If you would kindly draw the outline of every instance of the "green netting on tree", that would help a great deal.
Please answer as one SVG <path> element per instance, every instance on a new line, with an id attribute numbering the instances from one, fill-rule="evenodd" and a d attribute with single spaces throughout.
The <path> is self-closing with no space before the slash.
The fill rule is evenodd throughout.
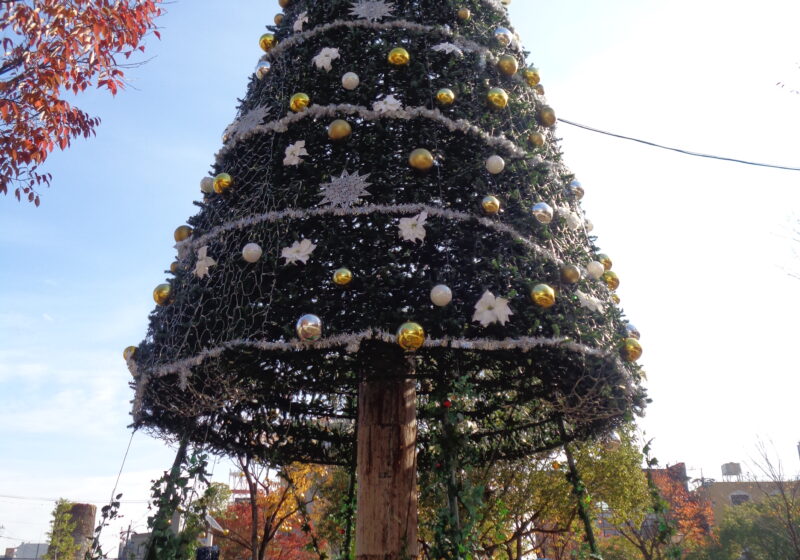
<path id="1" fill-rule="evenodd" d="M 638 348 L 605 280 L 597 252 L 578 201 L 582 193 L 562 161 L 536 72 L 525 68 L 525 54 L 507 20 L 505 6 L 494 0 L 396 0 L 392 1 L 292 0 L 282 21 L 262 43 L 269 49 L 250 81 L 237 121 L 227 130 L 211 175 L 229 174 L 233 185 L 202 183 L 206 192 L 188 238 L 178 243 L 179 260 L 163 304 L 153 312 L 147 337 L 128 361 L 135 378 L 134 425 L 165 433 L 192 434 L 219 450 L 280 461 L 352 462 L 358 383 L 370 375 L 417 378 L 420 459 L 424 464 L 427 438 L 444 402 L 456 408 L 467 462 L 519 457 L 611 429 L 645 402 L 635 358 Z M 426 330 L 425 345 L 408 353 L 394 339 L 398 326 L 414 321 Z M 319 341 L 301 341 L 294 328 L 298 318 L 309 313 L 320 318 L 324 330 Z M 434 158 L 430 170 L 414 169 L 408 159 L 415 149 L 427 149 Z M 430 290 L 444 284 L 454 295 L 447 306 L 434 305 Z M 350 269 L 353 281 L 343 287 L 331 279 L 339 268 Z M 541 304 L 555 293 L 555 304 L 548 308 L 533 301 L 530 292 L 543 283 Z M 397 47 L 409 54 L 408 64 L 393 64 L 387 57 Z M 308 107 L 289 106 L 297 93 L 308 95 Z M 554 210 L 549 224 L 547 208 L 535 217 L 534 206 L 543 202 Z M 491 94 L 498 87 L 508 94 L 507 106 Z M 502 210 L 484 205 L 486 196 L 495 196 Z M 351 127 L 337 123 L 333 141 L 327 127 L 339 118 Z"/>

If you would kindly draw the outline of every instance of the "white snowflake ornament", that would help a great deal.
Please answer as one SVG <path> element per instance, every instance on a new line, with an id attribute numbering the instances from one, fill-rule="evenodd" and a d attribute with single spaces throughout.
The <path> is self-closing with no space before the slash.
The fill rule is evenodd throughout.
<path id="1" fill-rule="evenodd" d="M 302 32 L 304 24 L 309 22 L 308 14 L 305 10 L 304 12 L 300 13 L 295 21 L 293 25 L 293 30 L 296 32 Z"/>
<path id="2" fill-rule="evenodd" d="M 408 241 L 416 242 L 417 240 L 424 241 L 426 235 L 426 231 L 424 227 L 427 217 L 427 212 L 422 212 L 419 214 L 410 218 L 402 218 L 399 224 L 400 236 L 403 240 Z"/>
<path id="3" fill-rule="evenodd" d="M 360 19 L 365 19 L 371 21 L 379 21 L 382 19 L 393 15 L 393 4 L 384 0 L 360 0 L 353 2 L 350 10 L 350 14 Z"/>
<path id="4" fill-rule="evenodd" d="M 344 171 L 340 177 L 332 177 L 330 182 L 321 184 L 320 188 L 323 199 L 320 204 L 341 208 L 350 207 L 360 202 L 362 197 L 371 195 L 366 188 L 372 184 L 366 181 L 370 174 L 361 175 L 357 172 L 353 174 Z"/>
<path id="5" fill-rule="evenodd" d="M 214 259 L 207 255 L 208 246 L 204 246 L 197 251 L 197 261 L 195 266 L 194 273 L 197 277 L 202 279 L 209 274 L 209 269 L 217 264 Z"/>
<path id="6" fill-rule="evenodd" d="M 447 54 L 454 54 L 457 56 L 463 56 L 463 51 L 456 45 L 452 43 L 448 42 L 443 42 L 432 47 L 432 50 L 438 52 L 443 52 Z"/>
<path id="7" fill-rule="evenodd" d="M 301 241 L 296 241 L 289 247 L 283 248 L 280 256 L 286 260 L 285 264 L 287 265 L 299 262 L 306 264 L 312 253 L 316 247 L 316 245 L 306 238 Z"/>
<path id="8" fill-rule="evenodd" d="M 578 290 L 576 292 L 580 305 L 585 308 L 602 314 L 605 310 L 605 306 L 599 299 L 595 297 Z"/>
<path id="9" fill-rule="evenodd" d="M 483 328 L 495 322 L 505 325 L 513 313 L 508 305 L 508 301 L 504 298 L 494 296 L 491 292 L 487 290 L 476 304 L 472 321 L 480 322 Z"/>
<path id="10" fill-rule="evenodd" d="M 293 166 L 300 165 L 304 161 L 300 157 L 309 155 L 305 147 L 305 141 L 302 140 L 288 146 L 285 151 L 285 157 L 283 160 L 283 166 Z"/>
<path id="11" fill-rule="evenodd" d="M 262 123 L 269 113 L 271 108 L 265 107 L 256 107 L 240 116 L 229 125 L 225 130 L 223 134 L 224 143 L 226 143 L 235 138 L 242 138 Z"/>
<path id="12" fill-rule="evenodd" d="M 340 58 L 339 48 L 325 47 L 311 60 L 317 69 L 324 70 L 328 73 L 332 68 L 332 61 Z"/>
<path id="13" fill-rule="evenodd" d="M 391 114 L 402 110 L 403 108 L 402 102 L 393 95 L 389 95 L 384 98 L 373 103 L 373 111 L 383 115 L 384 114 Z"/>

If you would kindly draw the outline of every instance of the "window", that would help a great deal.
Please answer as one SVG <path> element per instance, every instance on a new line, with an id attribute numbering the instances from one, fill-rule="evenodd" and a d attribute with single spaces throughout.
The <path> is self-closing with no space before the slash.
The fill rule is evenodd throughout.
<path id="1" fill-rule="evenodd" d="M 750 497 L 748 494 L 741 492 L 743 493 L 737 493 L 730 495 L 730 498 L 732 505 L 737 506 L 750 501 Z"/>

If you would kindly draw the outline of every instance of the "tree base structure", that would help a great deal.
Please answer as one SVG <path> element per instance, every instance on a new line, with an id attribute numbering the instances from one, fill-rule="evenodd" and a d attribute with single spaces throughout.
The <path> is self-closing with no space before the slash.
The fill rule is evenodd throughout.
<path id="1" fill-rule="evenodd" d="M 357 453 L 358 509 L 356 525 L 356 560 L 417 559 L 417 503 L 416 480 L 416 389 L 414 380 L 391 378 L 367 380 L 360 384 Z"/>

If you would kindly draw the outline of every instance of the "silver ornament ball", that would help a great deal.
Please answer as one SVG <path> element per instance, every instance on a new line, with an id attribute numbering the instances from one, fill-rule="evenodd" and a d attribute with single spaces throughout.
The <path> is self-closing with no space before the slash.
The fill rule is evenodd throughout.
<path id="1" fill-rule="evenodd" d="M 493 33 L 495 41 L 501 46 L 506 47 L 510 45 L 513 40 L 513 36 L 512 32 L 508 29 L 503 27 L 498 27 Z"/>
<path id="2" fill-rule="evenodd" d="M 296 327 L 296 331 L 299 338 L 304 341 L 315 341 L 320 339 L 322 335 L 322 322 L 320 318 L 312 314 L 305 314 L 297 322 Z"/>
<path id="3" fill-rule="evenodd" d="M 625 326 L 628 339 L 629 338 L 633 338 L 637 340 L 639 340 L 641 336 L 641 335 L 637 328 L 632 324 L 629 323 Z"/>
<path id="4" fill-rule="evenodd" d="M 585 191 L 580 182 L 574 179 L 567 187 L 567 193 L 578 200 L 580 200 L 585 196 Z"/>
<path id="5" fill-rule="evenodd" d="M 430 297 L 432 302 L 439 307 L 444 307 L 448 305 L 452 300 L 452 291 L 448 286 L 444 285 L 436 285 L 431 291 Z"/>
<path id="6" fill-rule="evenodd" d="M 269 74 L 271 70 L 271 63 L 265 60 L 262 60 L 258 62 L 255 70 L 255 74 L 258 79 L 261 80 Z"/>
<path id="7" fill-rule="evenodd" d="M 200 183 L 200 189 L 203 193 L 210 194 L 214 192 L 214 178 L 210 177 L 204 177 Z"/>
<path id="8" fill-rule="evenodd" d="M 243 247 L 242 251 L 242 255 L 243 259 L 249 263 L 254 263 L 258 261 L 261 257 L 263 253 L 262 248 L 256 243 L 248 243 Z"/>
<path id="9" fill-rule="evenodd" d="M 539 202 L 532 207 L 532 212 L 534 216 L 540 223 L 544 224 L 548 224 L 552 222 L 554 216 L 554 212 L 551 206 L 543 202 Z"/>

